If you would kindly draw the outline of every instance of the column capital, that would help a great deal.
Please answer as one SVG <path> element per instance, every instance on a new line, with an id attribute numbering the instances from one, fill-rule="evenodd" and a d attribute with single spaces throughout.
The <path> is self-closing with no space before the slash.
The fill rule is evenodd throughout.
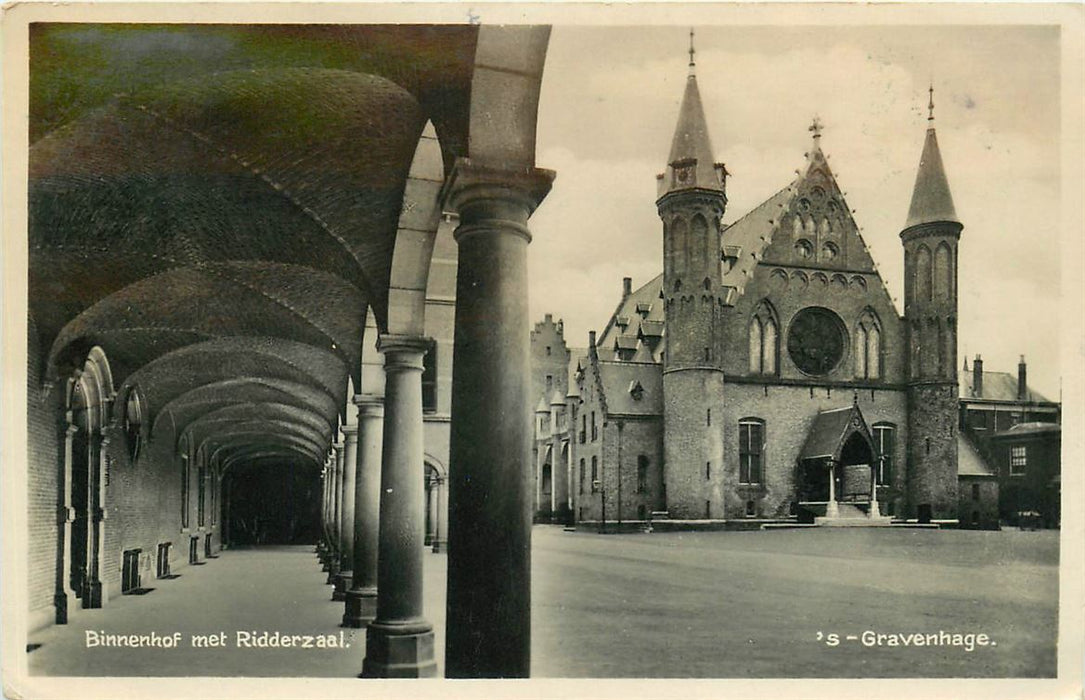
<path id="1" fill-rule="evenodd" d="M 348 423 L 341 426 L 341 431 L 344 435 L 343 445 L 351 439 L 355 439 L 357 435 L 358 427 L 356 423 Z"/>
<path id="2" fill-rule="evenodd" d="M 353 403 L 357 407 L 359 419 L 373 417 L 379 417 L 384 415 L 384 397 L 376 394 L 358 394 L 353 397 Z"/>
<path id="3" fill-rule="evenodd" d="M 474 231 L 480 220 L 499 220 L 502 228 L 519 234 L 530 241 L 530 233 L 520 220 L 526 221 L 549 192 L 556 175 L 555 171 L 531 167 L 509 167 L 503 164 L 486 164 L 467 158 L 458 157 L 441 193 L 442 201 L 459 213 L 461 222 L 454 235 L 458 240 Z"/>
<path id="4" fill-rule="evenodd" d="M 392 334 L 381 334 L 378 339 L 377 348 L 385 357 L 385 372 L 400 370 L 423 370 L 423 356 L 429 348 L 431 340 L 423 336 Z"/>

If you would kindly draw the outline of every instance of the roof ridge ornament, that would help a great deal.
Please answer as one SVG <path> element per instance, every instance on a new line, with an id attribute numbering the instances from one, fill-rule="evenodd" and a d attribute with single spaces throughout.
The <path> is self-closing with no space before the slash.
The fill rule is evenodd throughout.
<path id="1" fill-rule="evenodd" d="M 695 58 L 694 35 L 694 30 L 691 26 L 690 31 L 690 40 L 689 57 L 690 55 L 689 63 L 690 75 L 693 75 L 695 66 Z"/>
<path id="2" fill-rule="evenodd" d="M 929 109 L 928 122 L 932 122 L 931 126 L 933 126 L 934 117 L 933 114 L 934 105 L 933 100 L 933 81 L 930 82 L 929 89 L 929 98 L 928 111 Z"/>
<path id="3" fill-rule="evenodd" d="M 808 131 L 812 132 L 815 146 L 818 146 L 819 141 L 824 125 L 819 116 L 816 113 L 811 124 L 808 128 Z"/>

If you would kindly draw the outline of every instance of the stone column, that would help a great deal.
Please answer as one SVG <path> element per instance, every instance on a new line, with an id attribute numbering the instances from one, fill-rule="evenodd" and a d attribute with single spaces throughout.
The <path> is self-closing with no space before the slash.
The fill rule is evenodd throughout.
<path id="1" fill-rule="evenodd" d="M 340 518 L 342 499 L 343 447 L 343 443 L 339 442 L 333 444 L 332 459 L 331 508 L 331 520 L 330 524 L 331 538 L 331 547 L 327 583 L 334 586 L 340 567 L 339 553 L 341 544 Z"/>
<path id="2" fill-rule="evenodd" d="M 342 622 L 343 627 L 359 628 L 366 625 L 375 618 L 377 606 L 377 577 L 379 538 L 380 490 L 384 413 L 383 397 L 367 394 L 355 396 L 353 400 L 358 409 L 354 526 L 353 575 L 352 584 L 345 596 L 345 610 Z"/>
<path id="3" fill-rule="evenodd" d="M 871 480 L 870 503 L 868 516 L 873 519 L 880 517 L 879 508 L 877 498 L 877 473 L 883 457 L 879 457 L 872 466 L 871 471 Z"/>
<path id="4" fill-rule="evenodd" d="M 435 494 L 437 519 L 436 530 L 436 537 L 432 543 L 432 552 L 437 553 L 446 549 L 448 540 L 448 517 L 447 496 L 448 486 L 447 479 L 438 475 Z"/>
<path id="5" fill-rule="evenodd" d="M 826 510 L 826 517 L 831 518 L 839 517 L 839 510 L 836 500 L 835 487 L 836 465 L 835 460 L 828 460 L 829 476 L 829 499 Z"/>
<path id="6" fill-rule="evenodd" d="M 344 601 L 346 590 L 352 586 L 353 570 L 355 519 L 357 444 L 357 424 L 348 424 L 342 427 L 344 438 L 343 460 L 342 493 L 339 526 L 340 536 L 339 559 L 339 572 L 336 577 L 332 599 L 334 601 Z"/>
<path id="7" fill-rule="evenodd" d="M 449 518 L 446 677 L 455 678 L 528 677 L 530 669 L 530 543 L 533 500 L 532 426 L 531 422 L 527 282 L 528 217 L 548 192 L 554 173 L 532 168 L 490 168 L 463 158 L 458 161 L 447 189 L 461 222 L 454 235 L 458 245 L 458 255 L 449 483 Z"/>
<path id="8" fill-rule="evenodd" d="M 424 443 L 421 382 L 424 354 L 428 346 L 426 339 L 413 336 L 381 335 L 378 348 L 385 358 L 385 413 L 381 478 L 377 610 L 377 618 L 367 627 L 367 644 L 361 677 L 431 677 L 437 674 L 432 624 L 423 618 L 424 464 Z"/>
<path id="9" fill-rule="evenodd" d="M 330 454 L 325 459 L 321 475 L 323 489 L 322 493 L 321 514 L 321 538 L 318 545 L 318 549 L 323 571 L 328 571 L 330 567 L 330 488 L 332 477 L 332 470 L 330 464 Z"/>

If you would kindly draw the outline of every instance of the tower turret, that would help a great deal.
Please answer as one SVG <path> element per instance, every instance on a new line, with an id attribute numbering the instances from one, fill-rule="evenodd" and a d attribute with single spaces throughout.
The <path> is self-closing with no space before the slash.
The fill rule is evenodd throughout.
<path id="1" fill-rule="evenodd" d="M 715 463 L 717 473 L 722 471 L 722 437 L 718 419 L 714 428 L 707 417 L 722 404 L 724 388 L 720 339 L 723 309 L 721 221 L 726 204 L 724 165 L 715 162 L 695 70 L 695 55 L 691 30 L 689 72 L 665 171 L 657 177 L 657 209 L 663 224 L 664 273 L 663 280 L 666 323 L 666 343 L 663 359 L 664 431 L 664 482 L 667 508 L 673 516 L 691 518 L 724 517 L 722 499 L 705 476 Z"/>
<path id="2" fill-rule="evenodd" d="M 905 227 L 900 234 L 905 255 L 905 317 L 909 350 L 908 373 L 908 484 L 909 506 L 920 519 L 953 517 L 957 509 L 957 336 L 958 300 L 957 288 L 958 244 L 963 226 L 957 216 L 944 169 L 934 126 L 933 91 L 931 87 L 927 131 Z"/>

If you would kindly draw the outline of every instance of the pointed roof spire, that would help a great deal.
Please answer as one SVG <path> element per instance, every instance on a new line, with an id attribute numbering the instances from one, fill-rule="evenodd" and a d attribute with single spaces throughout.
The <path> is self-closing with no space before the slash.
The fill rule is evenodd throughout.
<path id="1" fill-rule="evenodd" d="M 695 64 L 694 32 L 690 30 L 690 68 L 667 163 L 667 171 L 661 180 L 660 196 L 675 190 L 693 188 L 723 190 L 722 166 L 716 167 L 702 101 L 694 70 Z"/>
<path id="2" fill-rule="evenodd" d="M 929 87 L 928 126 L 905 228 L 925 223 L 940 222 L 950 222 L 959 223 L 945 173 L 933 123 L 933 84 Z"/>

